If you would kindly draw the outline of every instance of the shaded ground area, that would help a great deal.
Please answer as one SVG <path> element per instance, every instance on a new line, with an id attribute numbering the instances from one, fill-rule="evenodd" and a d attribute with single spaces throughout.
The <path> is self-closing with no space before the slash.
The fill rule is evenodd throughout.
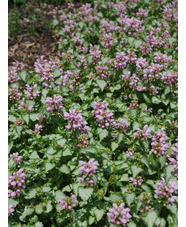
<path id="1" fill-rule="evenodd" d="M 8 69 L 10 72 L 13 61 L 20 61 L 24 63 L 25 67 L 30 70 L 34 70 L 34 63 L 36 59 L 43 55 L 47 59 L 52 56 L 53 57 L 60 57 L 60 52 L 53 47 L 54 41 L 52 37 L 52 17 L 53 19 L 52 13 L 53 9 L 57 8 L 59 9 L 68 7 L 66 3 L 60 4 L 56 4 L 38 3 L 28 2 L 24 6 L 13 8 L 9 7 L 9 25 L 8 48 Z M 75 2 L 74 1 L 75 7 L 80 7 L 83 3 Z"/>

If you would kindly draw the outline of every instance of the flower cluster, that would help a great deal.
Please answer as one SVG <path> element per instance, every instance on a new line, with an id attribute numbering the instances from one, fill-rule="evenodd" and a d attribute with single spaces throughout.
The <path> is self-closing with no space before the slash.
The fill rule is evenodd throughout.
<path id="1" fill-rule="evenodd" d="M 26 85 L 27 91 L 25 91 L 25 96 L 26 94 L 27 99 L 32 99 L 30 100 L 37 98 L 35 97 L 39 96 L 39 93 L 41 92 L 37 91 L 37 83 L 36 85 L 33 81 L 33 87 L 30 87 L 27 83 Z"/>
<path id="2" fill-rule="evenodd" d="M 130 212 L 130 209 L 128 208 L 124 208 L 125 204 L 123 203 L 122 202 L 119 206 L 115 203 L 113 203 L 113 208 L 111 208 L 107 214 L 108 216 L 108 218 L 113 224 L 125 226 L 130 220 L 128 220 L 132 217 L 129 212 Z"/>
<path id="3" fill-rule="evenodd" d="M 24 125 L 25 122 L 24 122 L 22 118 L 19 118 L 17 119 L 15 124 L 18 125 Z"/>
<path id="4" fill-rule="evenodd" d="M 113 125 L 114 120 L 113 117 L 113 113 L 106 109 L 108 105 L 109 104 L 105 101 L 101 102 L 101 103 L 98 101 L 93 103 L 94 107 L 94 110 L 92 112 L 93 116 L 95 116 L 97 121 L 99 122 L 99 127 L 105 128 L 109 128 L 108 127 Z"/>
<path id="5" fill-rule="evenodd" d="M 21 100 L 19 105 L 18 106 L 18 110 L 21 110 L 25 112 L 30 111 L 32 111 L 33 107 L 34 106 L 28 106 L 25 101 L 26 101 L 25 98 L 21 98 L 23 99 Z"/>
<path id="6" fill-rule="evenodd" d="M 127 152 L 126 150 L 126 157 L 128 158 L 134 154 L 134 150 L 130 148 L 129 148 Z"/>
<path id="7" fill-rule="evenodd" d="M 20 100 L 20 94 L 18 90 L 17 89 L 17 85 L 15 85 L 17 84 L 13 85 L 12 89 L 10 86 L 9 89 L 9 97 L 10 101 L 14 102 Z"/>
<path id="8" fill-rule="evenodd" d="M 140 200 L 143 204 L 142 205 L 140 208 L 140 212 L 143 213 L 147 211 L 151 211 L 149 204 L 150 204 L 150 196 L 147 192 L 143 192 L 142 197 Z"/>
<path id="9" fill-rule="evenodd" d="M 175 173 L 174 175 L 178 178 L 178 139 L 176 139 L 176 141 L 175 146 L 171 147 L 172 151 L 171 155 L 166 154 L 167 158 L 168 158 L 169 164 L 173 166 Z"/>
<path id="10" fill-rule="evenodd" d="M 143 181 L 142 176 L 137 176 L 136 178 L 130 177 L 129 179 L 131 183 L 133 183 L 134 186 L 141 186 L 141 185 Z"/>
<path id="11" fill-rule="evenodd" d="M 14 71 L 10 71 L 12 72 L 8 73 L 8 82 L 9 82 L 13 83 L 18 81 L 19 77 L 17 73 Z"/>
<path id="12" fill-rule="evenodd" d="M 98 169 L 97 164 L 99 163 L 93 158 L 89 160 L 88 163 L 87 163 L 83 161 L 79 161 L 79 162 L 81 165 L 82 166 L 78 169 L 80 170 L 80 174 L 82 174 L 85 176 L 83 177 L 78 177 L 79 182 L 85 184 L 87 182 L 87 184 L 91 187 L 93 187 L 94 183 L 92 179 L 91 178 L 95 173 L 96 169 Z M 86 179 L 86 182 L 85 181 Z"/>
<path id="13" fill-rule="evenodd" d="M 41 56 L 41 58 L 36 60 L 35 65 L 34 63 L 35 70 L 38 74 L 39 75 L 41 76 L 42 86 L 46 88 L 47 90 L 47 88 L 51 89 L 52 87 L 51 82 L 55 79 L 53 78 L 54 74 L 54 70 L 56 69 L 59 69 L 61 74 L 63 71 L 63 67 L 59 64 L 60 60 L 56 58 L 54 59 L 50 59 L 48 62 L 45 58 L 44 60 L 44 56 Z"/>
<path id="14" fill-rule="evenodd" d="M 151 146 L 152 146 L 151 152 L 158 156 L 164 155 L 168 148 L 169 148 L 169 144 L 166 144 L 165 141 L 166 137 L 167 137 L 165 133 L 164 135 L 164 131 L 165 129 L 166 128 L 162 127 L 160 133 L 156 132 L 155 131 L 155 135 L 152 138 Z"/>
<path id="15" fill-rule="evenodd" d="M 87 139 L 88 141 L 87 134 L 82 134 L 78 136 L 78 142 L 77 146 L 82 148 L 87 147 L 88 144 Z"/>
<path id="16" fill-rule="evenodd" d="M 142 130 L 138 128 L 134 129 L 138 131 L 134 133 L 134 137 L 141 139 L 143 142 L 143 140 L 147 140 L 149 135 L 151 135 L 150 132 L 151 130 L 148 129 L 148 125 L 146 124 L 143 129 L 144 130 Z"/>
<path id="17" fill-rule="evenodd" d="M 10 158 L 13 158 L 16 163 L 20 164 L 22 159 L 22 156 L 19 156 L 18 152 L 12 154 L 10 154 Z"/>
<path id="18" fill-rule="evenodd" d="M 61 198 L 57 201 L 63 210 L 70 210 L 75 207 L 77 206 L 78 201 L 75 195 L 72 194 L 70 197 L 66 197 L 65 199 L 61 199 Z"/>
<path id="19" fill-rule="evenodd" d="M 62 107 L 63 109 L 62 104 L 63 106 L 62 101 L 62 97 L 59 95 L 54 95 L 54 97 L 53 98 L 49 97 L 46 98 L 46 102 L 47 110 L 48 112 L 52 112 L 52 115 L 56 114 L 60 115 L 61 113 Z"/>
<path id="20" fill-rule="evenodd" d="M 123 119 L 121 119 L 120 118 L 119 123 L 113 122 L 113 126 L 115 127 L 116 131 L 114 132 L 118 132 L 117 131 L 121 133 L 125 133 L 126 135 L 126 130 L 128 127 L 128 122 Z"/>
<path id="21" fill-rule="evenodd" d="M 8 188 L 9 186 L 8 193 L 8 197 L 16 198 L 14 197 L 19 196 L 20 196 L 20 187 L 24 187 L 25 177 L 26 179 L 27 174 L 25 174 L 23 168 L 19 169 L 16 173 L 15 171 L 12 176 L 9 176 L 8 183 Z"/>
<path id="22" fill-rule="evenodd" d="M 137 100 L 132 100 L 130 104 L 130 108 L 135 108 L 139 107 L 138 102 Z"/>
<path id="23" fill-rule="evenodd" d="M 71 71 L 73 72 L 67 71 L 62 74 L 62 76 L 60 76 L 58 84 L 58 91 L 59 89 L 60 91 L 62 86 L 66 86 L 68 84 L 71 90 L 71 91 L 75 91 L 75 88 L 78 87 L 79 83 L 80 85 L 79 78 L 80 80 L 79 74 L 79 70 L 77 71 L 73 71 L 75 70 Z"/>
<path id="24" fill-rule="evenodd" d="M 12 203 L 8 208 L 8 213 L 9 217 L 11 214 L 13 217 L 14 213 L 14 205 Z"/>
<path id="25" fill-rule="evenodd" d="M 75 109 L 70 109 L 68 114 L 68 112 L 64 112 L 64 118 L 65 120 L 69 120 L 70 125 L 66 125 L 65 128 L 69 129 L 67 130 L 72 130 L 74 131 L 81 130 L 79 131 L 84 132 L 88 131 L 89 127 L 87 126 L 87 122 L 83 120 L 81 113 L 83 111 L 79 111 Z"/>
<path id="26" fill-rule="evenodd" d="M 33 131 L 37 134 L 40 134 L 42 130 L 43 126 L 42 124 L 36 124 L 35 126 L 35 130 Z"/>
<path id="27" fill-rule="evenodd" d="M 160 182 L 157 182 L 156 184 L 155 197 L 156 195 L 158 199 L 158 203 L 162 203 L 164 207 L 165 205 L 166 207 L 167 203 L 172 203 L 176 201 L 177 201 L 177 196 L 176 196 L 172 194 L 177 194 L 178 186 L 176 182 L 174 181 L 170 181 L 167 185 L 165 180 L 162 176 Z"/>

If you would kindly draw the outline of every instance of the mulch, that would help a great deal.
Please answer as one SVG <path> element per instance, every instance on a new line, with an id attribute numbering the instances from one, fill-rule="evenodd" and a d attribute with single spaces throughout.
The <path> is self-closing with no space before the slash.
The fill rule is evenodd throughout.
<path id="1" fill-rule="evenodd" d="M 24 33 L 24 34 L 17 35 L 16 37 L 8 37 L 8 71 L 10 72 L 12 68 L 12 63 L 16 61 L 19 61 L 24 63 L 26 69 L 30 70 L 34 70 L 34 62 L 39 58 L 42 56 L 47 59 L 51 57 L 60 57 L 61 56 L 59 50 L 55 49 L 54 46 L 54 41 L 52 37 L 52 33 L 50 32 L 42 32 L 43 21 L 41 21 L 39 17 L 38 19 L 38 23 L 40 23 L 41 27 L 41 32 L 40 30 L 38 36 L 28 36 L 27 33 L 27 29 L 25 26 Z M 65 3 L 56 5 L 56 4 L 51 5 L 51 4 L 44 3 L 42 8 L 43 12 L 46 16 L 47 20 L 52 20 L 53 17 L 52 14 L 53 9 L 58 8 L 56 9 L 66 8 L 67 4 Z M 29 7 L 35 7 L 35 9 L 40 10 L 40 6 L 39 4 L 36 4 Z M 82 3 L 75 3 L 75 7 L 79 7 L 83 4 Z"/>

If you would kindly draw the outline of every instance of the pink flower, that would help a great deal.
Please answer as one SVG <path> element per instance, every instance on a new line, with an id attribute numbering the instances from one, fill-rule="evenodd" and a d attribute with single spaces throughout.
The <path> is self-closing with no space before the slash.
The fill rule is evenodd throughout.
<path id="1" fill-rule="evenodd" d="M 78 201 L 75 195 L 72 194 L 70 197 L 66 197 L 65 199 L 61 199 L 61 198 L 57 201 L 63 210 L 70 210 L 77 205 Z"/>
<path id="2" fill-rule="evenodd" d="M 148 129 L 148 125 L 146 124 L 143 129 L 144 130 L 142 130 L 138 128 L 134 129 L 138 131 L 134 133 L 134 137 L 140 138 L 142 140 L 147 140 L 149 135 L 151 135 L 150 132 L 151 130 Z"/>
<path id="3" fill-rule="evenodd" d="M 156 185 L 155 195 L 158 197 L 158 202 L 161 203 L 165 204 L 166 206 L 166 203 L 172 203 L 176 201 L 177 200 L 177 196 L 176 196 L 172 194 L 177 194 L 178 187 L 177 182 L 173 181 L 170 181 L 167 185 L 164 178 L 162 176 L 160 182 L 157 182 Z"/>
<path id="4" fill-rule="evenodd" d="M 101 104 L 99 101 L 93 103 L 94 107 L 94 111 L 93 109 L 92 113 L 96 118 L 96 119 L 99 123 L 99 127 L 105 128 L 105 127 L 107 128 L 112 125 L 114 121 L 113 117 L 113 113 L 110 112 L 110 110 L 106 110 L 106 108 L 108 105 L 109 104 L 105 101 L 104 100 Z"/>
<path id="5" fill-rule="evenodd" d="M 124 208 L 125 203 L 121 203 L 119 206 L 115 203 L 113 203 L 113 208 L 111 208 L 107 214 L 108 218 L 111 222 L 116 224 L 119 225 L 125 226 L 128 221 L 129 223 L 129 219 L 132 217 L 129 212 L 130 212 L 130 209 L 128 208 Z"/>
<path id="6" fill-rule="evenodd" d="M 14 205 L 12 203 L 8 208 L 8 213 L 9 217 L 11 214 L 13 217 L 14 213 Z"/>
<path id="7" fill-rule="evenodd" d="M 83 161 L 79 161 L 79 162 L 81 165 L 80 169 L 79 167 L 80 173 L 81 174 L 85 175 L 83 179 L 83 177 L 78 177 L 79 182 L 85 184 L 85 179 L 86 181 L 90 187 L 93 187 L 94 182 L 93 181 L 91 178 L 96 171 L 97 168 L 98 170 L 97 164 L 99 163 L 93 158 L 89 160 L 88 163 L 87 163 Z"/>
<path id="8" fill-rule="evenodd" d="M 84 122 L 81 114 L 81 111 L 79 111 L 75 109 L 71 109 L 71 111 L 70 109 L 68 114 L 68 112 L 64 112 L 64 119 L 67 120 L 68 118 L 70 125 L 66 125 L 65 128 L 69 129 L 67 130 L 72 130 L 74 131 L 81 130 L 79 131 L 84 132 L 88 131 L 89 127 L 88 128 L 87 123 L 85 120 Z"/>

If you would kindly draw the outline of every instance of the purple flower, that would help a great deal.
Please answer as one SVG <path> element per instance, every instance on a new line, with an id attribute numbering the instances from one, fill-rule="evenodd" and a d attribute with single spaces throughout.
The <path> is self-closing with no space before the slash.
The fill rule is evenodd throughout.
<path id="1" fill-rule="evenodd" d="M 46 98 L 46 102 L 47 110 L 48 112 L 52 112 L 52 115 L 56 114 L 60 115 L 61 111 L 63 107 L 61 106 L 63 105 L 61 101 L 62 101 L 62 97 L 59 95 L 54 95 L 54 97 L 53 98 L 49 97 Z"/>
<path id="2" fill-rule="evenodd" d="M 35 130 L 34 130 L 36 134 L 40 134 L 41 129 L 42 131 L 43 126 L 40 124 L 36 124 L 35 126 Z"/>
<path id="3" fill-rule="evenodd" d="M 83 120 L 81 113 L 83 111 L 79 111 L 75 109 L 70 109 L 68 114 L 68 112 L 64 112 L 64 118 L 65 120 L 69 120 L 70 125 L 66 125 L 65 128 L 69 129 L 67 130 L 72 130 L 74 131 L 81 130 L 79 131 L 84 132 L 88 131 L 89 127 L 87 126 L 87 122 Z"/>
<path id="4" fill-rule="evenodd" d="M 11 214 L 13 217 L 14 213 L 14 205 L 12 203 L 8 208 L 8 213 L 9 217 Z"/>
<path id="5" fill-rule="evenodd" d="M 167 150 L 168 149 L 170 145 L 165 143 L 166 135 L 167 134 L 164 134 L 165 127 L 164 129 L 162 126 L 161 131 L 160 133 L 156 132 L 155 131 L 155 135 L 152 138 L 151 146 L 152 146 L 151 152 L 158 156 L 164 155 Z"/>
<path id="6" fill-rule="evenodd" d="M 89 160 L 88 163 L 87 163 L 83 161 L 79 161 L 79 162 L 81 165 L 80 169 L 79 167 L 80 173 L 80 174 L 84 175 L 84 179 L 83 177 L 78 177 L 79 182 L 85 184 L 85 179 L 87 183 L 90 187 L 93 187 L 94 182 L 93 181 L 91 178 L 96 171 L 97 168 L 98 170 L 97 164 L 99 163 L 93 158 Z"/>
<path id="7" fill-rule="evenodd" d="M 70 197 L 66 197 L 65 199 L 61 199 L 61 198 L 57 201 L 63 210 L 70 210 L 75 207 L 76 207 L 76 206 L 78 202 L 78 201 L 75 195 L 72 194 Z"/>
<path id="8" fill-rule="evenodd" d="M 77 147 L 78 146 L 79 147 L 83 147 L 81 148 L 87 147 L 88 144 L 87 139 L 88 141 L 87 134 L 81 134 L 80 136 L 79 134 L 78 141 Z"/>
<path id="9" fill-rule="evenodd" d="M 165 207 L 167 203 L 172 203 L 177 200 L 177 196 L 173 195 L 174 194 L 172 193 L 177 194 L 178 187 L 177 182 L 173 181 L 170 181 L 167 185 L 164 178 L 162 176 L 160 182 L 157 182 L 156 185 L 155 195 L 158 197 L 158 203 L 163 203 L 163 204 Z"/>
<path id="10" fill-rule="evenodd" d="M 141 186 L 141 185 L 143 181 L 142 176 L 138 176 L 135 178 L 130 177 L 129 179 L 131 183 L 133 183 L 134 186 Z"/>
<path id="11" fill-rule="evenodd" d="M 124 119 L 120 119 L 119 122 L 120 123 L 113 122 L 113 126 L 115 127 L 116 131 L 123 133 L 126 133 L 126 131 L 125 131 L 128 127 L 128 121 L 127 123 Z"/>
<path id="12" fill-rule="evenodd" d="M 18 152 L 15 153 L 11 154 L 10 153 L 10 157 L 12 157 L 16 163 L 17 162 L 19 165 L 21 162 L 22 156 L 18 156 Z"/>
<path id="13" fill-rule="evenodd" d="M 94 111 L 93 109 L 92 113 L 96 118 L 96 119 L 99 123 L 99 127 L 106 128 L 104 127 L 108 128 L 108 127 L 113 125 L 114 120 L 113 117 L 113 113 L 110 112 L 110 110 L 106 110 L 106 109 L 108 105 L 109 104 L 105 101 L 104 100 L 101 104 L 99 101 L 93 103 L 94 107 Z"/>
<path id="14" fill-rule="evenodd" d="M 149 135 L 150 135 L 150 131 L 152 131 L 148 129 L 148 125 L 146 124 L 143 129 L 144 130 L 142 130 L 138 128 L 134 129 L 138 131 L 134 133 L 134 137 L 140 138 L 142 140 L 147 140 Z"/>
<path id="15" fill-rule="evenodd" d="M 128 221 L 129 223 L 129 219 L 132 217 L 129 212 L 130 212 L 130 209 L 128 208 L 124 208 L 125 203 L 121 203 L 119 206 L 115 203 L 113 203 L 113 208 L 111 208 L 107 214 L 108 218 L 111 222 L 111 223 L 119 225 L 125 226 Z"/>
<path id="16" fill-rule="evenodd" d="M 18 188 L 23 187 L 24 187 L 24 182 L 27 175 L 26 173 L 25 175 L 23 168 L 19 169 L 16 173 L 15 171 L 12 176 L 9 176 L 8 181 L 8 185 L 9 189 L 8 192 L 8 197 L 16 198 L 14 197 L 19 196 L 20 196 L 20 189 Z"/>
<path id="17" fill-rule="evenodd" d="M 33 86 L 31 87 L 27 84 L 26 83 L 27 91 L 25 91 L 25 95 L 27 96 L 27 100 L 28 99 L 34 100 L 38 95 L 39 97 L 39 93 L 41 92 L 37 91 L 37 83 L 36 85 L 33 81 Z"/>

